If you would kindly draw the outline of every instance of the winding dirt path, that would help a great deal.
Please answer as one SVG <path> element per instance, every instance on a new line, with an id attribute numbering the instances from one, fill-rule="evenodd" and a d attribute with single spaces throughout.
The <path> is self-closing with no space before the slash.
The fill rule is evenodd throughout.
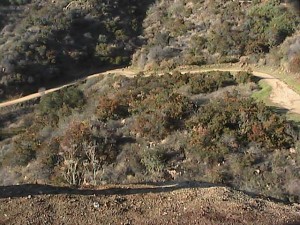
<path id="1" fill-rule="evenodd" d="M 300 114 L 300 95 L 294 91 L 286 84 L 282 81 L 276 78 L 270 74 L 265 73 L 256 71 L 252 71 L 254 75 L 261 78 L 261 79 L 266 81 L 272 88 L 270 99 L 272 102 L 294 113 Z M 33 99 L 38 98 L 45 94 L 48 94 L 69 86 L 73 85 L 77 82 L 74 82 L 55 88 L 50 89 L 40 93 L 36 93 L 29 95 L 13 100 L 1 103 L 0 104 L 0 108 L 28 101 Z M 130 77 L 136 75 L 136 72 L 130 69 L 117 69 L 115 70 L 110 70 L 103 73 L 99 73 L 88 76 L 85 80 L 88 80 L 102 75 L 113 74 L 118 74 L 128 76 Z M 242 71 L 242 69 L 220 68 L 217 69 L 211 68 L 207 69 L 185 70 L 181 72 L 187 72 L 194 73 L 198 72 L 219 71 L 224 71 L 237 72 Z"/>
<path id="2" fill-rule="evenodd" d="M 287 84 L 280 80 L 268 74 L 260 72 L 253 72 L 253 74 L 264 79 L 272 88 L 270 99 L 273 103 L 277 104 L 285 108 L 294 113 L 300 114 L 300 95 L 290 88 Z"/>
<path id="3" fill-rule="evenodd" d="M 73 85 L 77 83 L 75 82 L 71 82 L 71 83 L 54 88 L 39 92 L 32 94 L 16 99 L 0 103 L 0 108 L 1 108 L 21 103 L 34 99 L 38 98 L 46 94 L 48 94 L 59 90 Z M 88 80 L 93 78 L 98 77 L 102 75 L 115 74 L 121 74 L 127 76 L 134 76 L 136 73 L 131 70 L 127 69 L 114 69 L 116 70 L 111 70 L 101 73 L 94 74 L 87 77 L 83 80 Z"/>
<path id="4" fill-rule="evenodd" d="M 293 113 L 300 114 L 300 95 L 293 90 L 285 83 L 277 78 L 276 78 L 270 74 L 256 71 L 252 71 L 253 75 L 254 75 L 260 78 L 265 81 L 266 81 L 266 83 L 272 87 L 270 98 L 270 101 L 277 105 L 282 107 Z M 236 69 L 224 68 L 216 69 L 211 68 L 207 69 L 202 69 L 187 71 L 188 72 L 193 73 L 200 72 L 219 71 L 223 71 L 236 72 L 243 71 L 240 69 Z"/>

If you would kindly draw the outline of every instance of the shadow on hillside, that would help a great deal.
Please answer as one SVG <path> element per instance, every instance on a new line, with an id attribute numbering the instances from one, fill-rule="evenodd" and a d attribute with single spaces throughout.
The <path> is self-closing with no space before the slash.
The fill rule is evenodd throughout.
<path id="1" fill-rule="evenodd" d="M 278 78 L 274 77 L 262 77 L 254 75 L 253 75 L 251 79 L 251 81 L 257 84 L 262 80 L 280 80 Z"/>
<path id="2" fill-rule="evenodd" d="M 282 116 L 287 116 L 287 115 L 289 112 L 289 110 L 285 108 L 276 106 L 270 106 L 271 110 L 276 113 Z M 300 121 L 292 120 L 291 119 L 289 120 L 291 123 L 295 128 L 296 129 L 300 132 Z M 300 139 L 300 136 L 299 137 Z"/>
<path id="3" fill-rule="evenodd" d="M 270 106 L 271 110 L 276 113 L 281 115 L 285 115 L 290 111 L 287 109 L 282 107 L 274 106 Z"/>
<path id="4" fill-rule="evenodd" d="M 253 75 L 251 79 L 251 81 L 257 84 L 259 83 L 259 81 L 263 79 L 263 78 Z"/>
<path id="5" fill-rule="evenodd" d="M 66 187 L 61 187 L 48 185 L 34 184 L 28 184 L 5 186 L 0 186 L 0 198 L 6 198 L 23 197 L 41 195 L 57 195 L 61 194 L 76 195 L 131 195 L 136 194 L 157 193 L 168 192 L 177 190 L 181 189 L 192 188 L 204 188 L 221 186 L 221 185 L 199 182 L 173 182 L 171 183 L 147 183 L 148 186 L 143 187 L 143 184 L 126 185 L 122 186 L 110 187 L 103 189 L 98 190 L 96 189 L 82 189 Z M 132 186 L 136 186 L 136 188 L 132 188 Z"/>
<path id="6" fill-rule="evenodd" d="M 281 225 L 300 225 L 300 219 L 299 221 L 296 221 L 288 222 Z"/>

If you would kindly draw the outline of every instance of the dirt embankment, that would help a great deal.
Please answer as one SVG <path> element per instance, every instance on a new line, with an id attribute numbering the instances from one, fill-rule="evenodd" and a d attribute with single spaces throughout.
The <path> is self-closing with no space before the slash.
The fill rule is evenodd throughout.
<path id="1" fill-rule="evenodd" d="M 0 187 L 0 224 L 42 224 L 60 225 L 63 224 L 75 225 L 104 224 L 135 224 L 139 225 L 146 224 L 205 224 L 209 225 L 216 224 L 235 224 L 292 225 L 300 224 L 300 205 L 285 205 L 281 203 L 276 203 L 257 198 L 252 198 L 240 192 L 223 187 L 211 187 L 206 184 L 196 184 L 187 183 L 168 186 L 133 185 L 127 186 L 109 186 L 94 190 L 78 190 L 38 185 L 31 185 L 4 187 Z"/>

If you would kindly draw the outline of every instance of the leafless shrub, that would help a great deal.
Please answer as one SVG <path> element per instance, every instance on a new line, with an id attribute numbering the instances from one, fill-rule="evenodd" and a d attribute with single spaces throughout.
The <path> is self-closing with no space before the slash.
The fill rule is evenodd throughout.
<path id="1" fill-rule="evenodd" d="M 83 163 L 84 169 L 84 183 L 92 184 L 93 185 L 97 185 L 97 176 L 101 167 L 100 161 L 98 157 L 97 156 L 97 151 L 96 153 L 97 146 L 95 142 L 90 143 L 84 142 L 83 144 L 83 148 L 87 157 L 87 161 L 86 159 Z"/>

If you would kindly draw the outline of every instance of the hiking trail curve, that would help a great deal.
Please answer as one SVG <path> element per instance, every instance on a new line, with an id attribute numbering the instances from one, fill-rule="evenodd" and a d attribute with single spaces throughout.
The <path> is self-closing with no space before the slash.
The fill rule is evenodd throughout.
<path id="1" fill-rule="evenodd" d="M 272 89 L 270 97 L 270 101 L 275 104 L 279 106 L 284 108 L 293 113 L 300 114 L 300 95 L 290 88 L 287 84 L 275 77 L 270 74 L 257 71 L 252 71 L 253 75 L 258 77 L 265 81 L 269 85 L 273 88 Z M 67 87 L 75 84 L 77 82 L 71 82 L 71 83 L 54 88 L 46 90 L 43 92 L 39 92 L 32 94 L 16 99 L 0 103 L 0 108 L 13 105 L 37 98 L 41 97 L 43 95 L 51 93 Z M 117 74 L 124 75 L 130 77 L 134 76 L 138 73 L 131 69 L 126 68 L 120 69 L 111 70 L 101 73 L 94 74 L 87 77 L 83 80 L 87 80 L 104 75 L 113 74 Z M 195 73 L 200 72 L 219 71 L 223 71 L 236 72 L 243 71 L 243 69 L 229 68 L 201 68 L 193 70 L 183 70 L 180 72 L 186 72 Z"/>

